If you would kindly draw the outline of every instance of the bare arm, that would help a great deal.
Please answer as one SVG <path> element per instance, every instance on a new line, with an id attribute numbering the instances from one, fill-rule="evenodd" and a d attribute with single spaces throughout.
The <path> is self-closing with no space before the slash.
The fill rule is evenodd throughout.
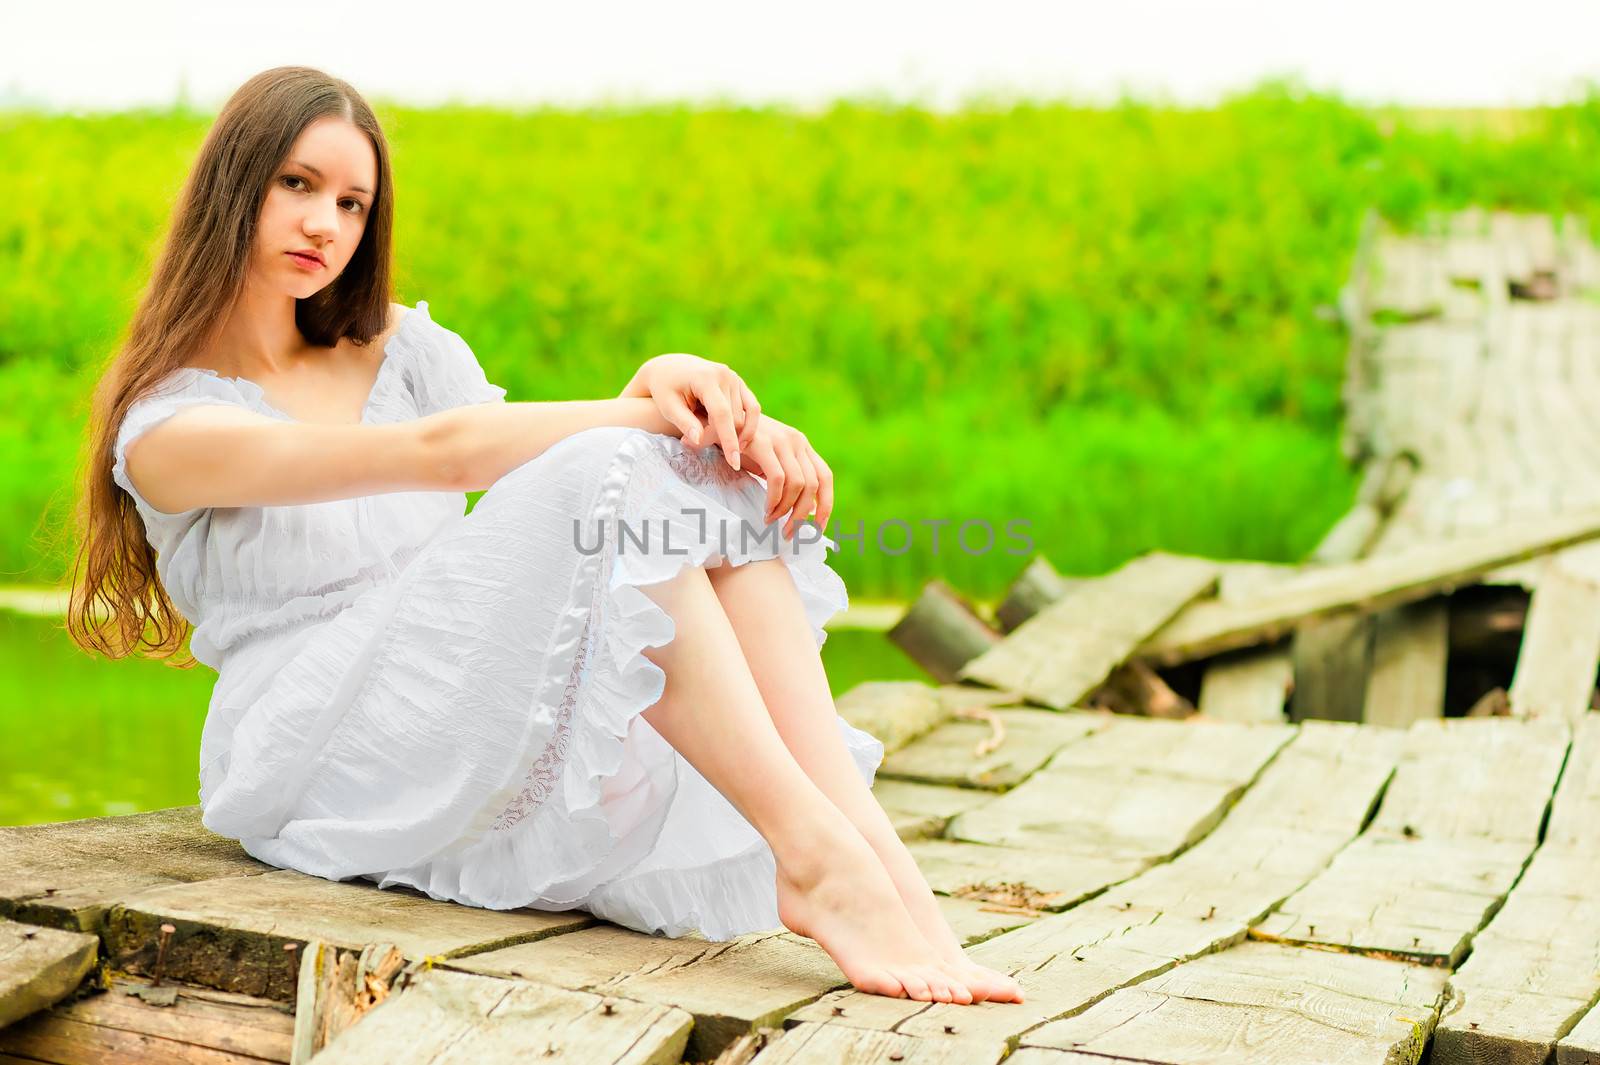
<path id="1" fill-rule="evenodd" d="M 196 406 L 170 416 L 133 440 L 126 449 L 127 474 L 150 505 L 166 514 L 197 508 L 292 505 L 400 491 L 473 491 L 482 489 L 568 435 L 596 426 L 627 425 L 676 436 L 679 431 L 662 417 L 652 399 L 621 399 L 473 404 L 398 423 L 375 425 L 286 422 L 225 404 Z"/>
<path id="2" fill-rule="evenodd" d="M 562 439 L 583 430 L 605 426 L 629 426 L 679 438 L 682 432 L 662 415 L 653 398 L 620 398 L 616 399 L 472 404 L 443 411 L 420 420 L 419 424 L 427 423 L 428 446 L 454 491 L 476 491 L 488 487 L 502 475 L 538 455 Z"/>

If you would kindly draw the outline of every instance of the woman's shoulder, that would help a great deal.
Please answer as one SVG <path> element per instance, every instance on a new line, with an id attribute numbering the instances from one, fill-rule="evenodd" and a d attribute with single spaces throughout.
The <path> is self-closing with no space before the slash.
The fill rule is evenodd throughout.
<path id="1" fill-rule="evenodd" d="M 434 320 L 427 300 L 418 300 L 416 306 L 392 305 L 392 310 L 402 316 L 391 340 L 404 352 L 407 374 L 420 414 L 470 403 L 503 400 L 507 390 L 489 383 L 474 351 L 460 334 Z"/>

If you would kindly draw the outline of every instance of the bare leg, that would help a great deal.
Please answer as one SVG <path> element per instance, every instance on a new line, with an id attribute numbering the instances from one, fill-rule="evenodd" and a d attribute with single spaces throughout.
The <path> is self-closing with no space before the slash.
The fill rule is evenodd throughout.
<path id="1" fill-rule="evenodd" d="M 882 860 L 915 923 L 943 958 L 963 973 L 978 1000 L 1023 1001 L 1020 985 L 1010 976 L 982 966 L 968 959 L 919 868 L 859 773 L 837 729 L 835 706 L 799 593 L 782 558 L 713 567 L 707 573 L 738 638 L 746 660 L 780 735 L 802 769 L 855 826 Z"/>
<path id="2" fill-rule="evenodd" d="M 818 941 L 858 990 L 926 1001 L 970 1003 L 974 997 L 966 984 L 923 938 L 878 859 L 853 826 L 805 774 L 780 738 L 704 569 L 689 566 L 672 579 L 641 589 L 672 616 L 676 635 L 667 645 L 644 652 L 667 674 L 663 697 L 643 717 L 742 813 L 771 846 L 776 861 L 779 914 L 787 928 Z"/>

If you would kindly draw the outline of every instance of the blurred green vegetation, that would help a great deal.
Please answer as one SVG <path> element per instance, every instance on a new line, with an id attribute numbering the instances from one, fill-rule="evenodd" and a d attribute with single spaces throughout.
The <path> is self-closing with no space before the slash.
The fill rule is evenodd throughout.
<path id="1" fill-rule="evenodd" d="M 396 163 L 399 295 L 463 335 L 516 400 L 613 396 L 644 357 L 689 350 L 736 366 L 772 414 L 805 429 L 836 472 L 835 530 L 867 534 L 836 557 L 854 595 L 907 596 L 934 573 L 983 598 L 997 595 L 1025 558 L 933 547 L 929 520 L 1027 525 L 1032 543 L 1067 571 L 1100 572 L 1151 546 L 1230 557 L 1297 560 L 1346 507 L 1354 486 L 1335 449 L 1345 337 L 1332 312 L 1367 204 L 1408 225 L 1428 210 L 1472 203 L 1593 213 L 1600 198 L 1600 92 L 1565 106 L 1473 116 L 1368 110 L 1276 80 L 1200 110 L 1127 102 L 1097 109 L 1064 103 L 973 105 L 957 114 L 851 101 L 811 115 L 770 108 L 664 106 L 599 110 L 409 109 L 379 102 Z M 173 109 L 75 117 L 0 115 L 0 148 L 13 184 L 0 213 L 0 441 L 14 460 L 0 474 L 0 580 L 55 581 L 66 571 L 36 535 L 61 521 L 86 389 L 127 323 L 173 200 L 212 116 Z M 896 519 L 916 529 L 907 551 L 873 550 L 879 524 Z"/>

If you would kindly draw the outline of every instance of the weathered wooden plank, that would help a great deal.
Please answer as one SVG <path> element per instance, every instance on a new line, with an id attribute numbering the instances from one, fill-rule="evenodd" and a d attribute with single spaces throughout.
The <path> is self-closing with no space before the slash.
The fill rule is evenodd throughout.
<path id="1" fill-rule="evenodd" d="M 1078 1015 L 1056 1020 L 1022 1036 L 1024 1047 L 1051 1048 L 1115 1059 L 1159 1063 L 1244 1061 L 1290 1065 L 1313 1061 L 1371 1062 L 1375 1065 L 1418 1061 L 1443 1000 L 1445 973 L 1422 966 L 1247 942 L 1232 948 L 1179 965 L 1135 987 L 1121 989 Z"/>
<path id="2" fill-rule="evenodd" d="M 694 1017 L 687 1050 L 691 1061 L 712 1058 L 739 1036 L 762 1026 L 775 1025 L 794 1009 L 848 982 L 826 953 L 811 940 L 788 932 L 763 932 L 715 943 L 695 938 L 674 939 L 640 934 L 612 926 L 601 926 L 541 941 L 518 945 L 449 962 L 451 968 L 496 976 L 535 979 L 546 983 L 678 1009 Z"/>
<path id="3" fill-rule="evenodd" d="M 1291 643 L 1291 657 L 1294 673 L 1292 698 L 1289 707 L 1291 719 L 1297 721 L 1312 719 L 1347 721 L 1361 721 L 1371 667 L 1374 626 L 1370 615 L 1343 614 L 1330 617 L 1308 619 L 1297 626 Z"/>
<path id="4" fill-rule="evenodd" d="M 65 1065 L 144 1065 L 173 1062 L 231 1065 L 290 1061 L 290 1033 L 293 1023 L 292 1011 L 284 1004 L 201 988 L 164 984 L 174 995 L 168 1004 L 155 1004 L 136 997 L 136 992 L 150 990 L 149 981 L 113 976 L 108 990 L 57 1006 L 0 1031 L 0 1061 L 50 1062 Z"/>
<path id="5" fill-rule="evenodd" d="M 1550 556 L 1530 603 L 1527 626 L 1509 694 L 1513 716 L 1552 717 L 1575 719 L 1588 712 L 1600 669 L 1600 544 L 1585 543 Z"/>
<path id="6" fill-rule="evenodd" d="M 664 1065 L 680 1061 L 693 1021 L 687 1013 L 677 1009 L 527 982 L 435 969 L 422 972 L 406 990 L 389 998 L 323 1050 L 315 1059 L 318 1065 L 365 1065 L 378 1061 L 425 1061 L 433 1065 L 498 1065 L 544 1059 L 623 1065 Z"/>
<path id="7" fill-rule="evenodd" d="M 1600 1065 L 1600 1005 L 1591 1009 L 1568 1034 L 1563 1037 L 1557 1045 L 1555 1061 L 1557 1065 Z"/>
<path id="8" fill-rule="evenodd" d="M 880 777 L 940 785 L 1003 790 L 1022 782 L 1058 751 L 1111 724 L 1114 716 L 1101 711 L 1056 711 L 1018 708 L 993 711 L 1004 727 L 1005 738 L 997 748 L 981 756 L 976 753 L 979 744 L 991 736 L 991 725 L 981 720 L 949 720 L 884 759 L 879 771 Z"/>
<path id="9" fill-rule="evenodd" d="M 1581 721 L 1555 796 L 1547 838 L 1493 920 L 1474 938 L 1472 954 L 1450 980 L 1451 991 L 1460 1004 L 1439 1025 L 1432 1057 L 1433 1065 L 1461 1065 L 1493 1060 L 1544 1062 L 1555 1052 L 1557 1041 L 1583 1017 L 1600 995 L 1600 899 L 1594 898 L 1593 885 L 1600 880 L 1600 715 Z"/>
<path id="10" fill-rule="evenodd" d="M 948 710 L 933 687 L 917 681 L 867 681 L 853 687 L 835 699 L 836 711 L 850 724 L 867 732 L 880 740 L 889 754 L 936 726 L 948 716 Z"/>
<path id="11" fill-rule="evenodd" d="M 992 796 L 985 791 L 968 787 L 954 787 L 894 779 L 880 774 L 873 784 L 873 793 L 891 820 L 901 838 L 908 840 L 941 836 L 952 817 L 990 800 Z"/>
<path id="12" fill-rule="evenodd" d="M 179 884 L 130 895 L 113 909 L 105 922 L 104 939 L 113 964 L 130 972 L 152 973 L 158 951 L 160 925 L 170 922 L 176 929 L 165 954 L 165 973 L 176 978 L 243 993 L 291 1001 L 298 981 L 299 960 L 285 947 L 317 939 L 354 949 L 373 942 L 393 942 L 407 958 L 442 955 L 454 957 L 583 928 L 594 923 L 594 918 L 580 911 L 492 910 L 439 901 L 406 889 L 379 889 L 369 882 L 343 882 L 283 870 L 228 880 L 225 891 L 210 883 Z"/>
<path id="13" fill-rule="evenodd" d="M 769 1042 L 756 1060 L 762 1065 L 895 1065 L 901 1063 L 920 1065 L 988 1065 L 999 1062 L 1006 1052 L 1004 1044 L 961 1038 L 958 1033 L 943 1033 L 938 1037 L 913 1038 L 890 1032 L 803 1023 L 782 1032 Z"/>
<path id="14" fill-rule="evenodd" d="M 1381 612 L 1376 616 L 1372 670 L 1368 682 L 1363 718 L 1368 724 L 1405 728 L 1418 720 L 1443 717 L 1450 620 L 1448 607 L 1442 598 L 1410 604 Z"/>
<path id="15" fill-rule="evenodd" d="M 1214 720 L 1241 723 L 1284 723 L 1285 706 L 1293 681 L 1293 666 L 1289 653 L 1281 648 L 1240 650 L 1219 656 L 1207 665 L 1202 680 L 1197 714 Z"/>
<path id="16" fill-rule="evenodd" d="M 1422 721 L 1410 727 L 1399 767 L 1371 826 L 1320 875 L 1284 902 L 1282 908 L 1251 929 L 1251 938 L 1380 953 L 1449 967 L 1459 963 L 1473 935 L 1498 908 L 1537 844 L 1539 827 L 1568 745 L 1565 728 L 1549 723 L 1493 718 Z"/>
<path id="17" fill-rule="evenodd" d="M 96 936 L 0 920 L 0 1028 L 54 1004 L 73 992 L 94 967 L 97 960 L 99 942 Z"/>
<path id="18" fill-rule="evenodd" d="M 130 894 L 160 885 L 256 875 L 271 867 L 248 856 L 236 841 L 215 834 L 202 827 L 198 805 L 135 814 L 37 825 L 0 827 L 0 916 L 87 933 L 97 930 L 109 905 Z"/>
<path id="19" fill-rule="evenodd" d="M 921 593 L 904 615 L 886 633 L 887 638 L 932 676 L 943 682 L 954 682 L 961 666 L 993 647 L 1001 638 L 1000 634 L 978 615 L 975 605 L 942 580 L 935 578 L 926 583 Z"/>
<path id="20" fill-rule="evenodd" d="M 982 898 L 986 893 L 1003 894 L 1000 885 L 1020 886 L 1037 897 L 1039 909 L 1057 910 L 1072 906 L 1103 891 L 1107 885 L 1124 880 L 1150 865 L 1152 858 L 1142 854 L 1092 854 L 1079 851 L 1063 852 L 1041 847 L 1006 846 L 945 839 L 924 839 L 906 844 L 933 891 L 943 894 Z"/>
<path id="21" fill-rule="evenodd" d="M 1342 565 L 1326 567 L 1271 585 L 1252 603 L 1233 603 L 1211 600 L 1193 603 L 1136 649 L 1139 656 L 1169 665 L 1277 638 L 1301 620 L 1349 610 L 1367 613 L 1428 598 L 1469 582 L 1489 569 L 1600 535 L 1600 510 L 1583 510 L 1487 535 L 1467 537 L 1441 544 L 1427 544 Z"/>
<path id="22" fill-rule="evenodd" d="M 1247 725 L 1199 720 L 1171 721 L 1124 717 L 1077 743 L 1063 747 L 1045 767 L 1005 795 L 953 819 L 946 835 L 954 839 L 1107 859 L 1135 858 L 1153 864 L 1193 842 L 1214 826 L 1230 804 L 1295 732 L 1290 725 Z"/>
<path id="23" fill-rule="evenodd" d="M 993 647 L 962 667 L 961 677 L 1026 694 L 1029 698 L 1061 711 L 1076 705 L 1105 680 L 1139 643 L 1191 601 L 1215 587 L 1219 571 L 1214 561 L 1154 551 L 1133 560 L 1108 575 L 1080 582 Z"/>
<path id="24" fill-rule="evenodd" d="M 1216 831 L 1170 863 L 1153 868 L 1066 912 L 1048 916 L 974 946 L 969 952 L 978 961 L 1011 972 L 1024 986 L 1026 1002 L 969 1007 L 906 1002 L 842 990 L 794 1013 L 794 1020 L 893 1031 L 910 1036 L 937 1035 L 950 1023 L 965 1037 L 1015 1041 L 1020 1034 L 1046 1021 L 1080 1010 L 1117 989 L 1242 939 L 1249 924 L 1313 876 L 1360 828 L 1394 766 L 1403 736 L 1392 730 L 1370 730 L 1347 724 L 1308 722 L 1269 765 Z"/>

